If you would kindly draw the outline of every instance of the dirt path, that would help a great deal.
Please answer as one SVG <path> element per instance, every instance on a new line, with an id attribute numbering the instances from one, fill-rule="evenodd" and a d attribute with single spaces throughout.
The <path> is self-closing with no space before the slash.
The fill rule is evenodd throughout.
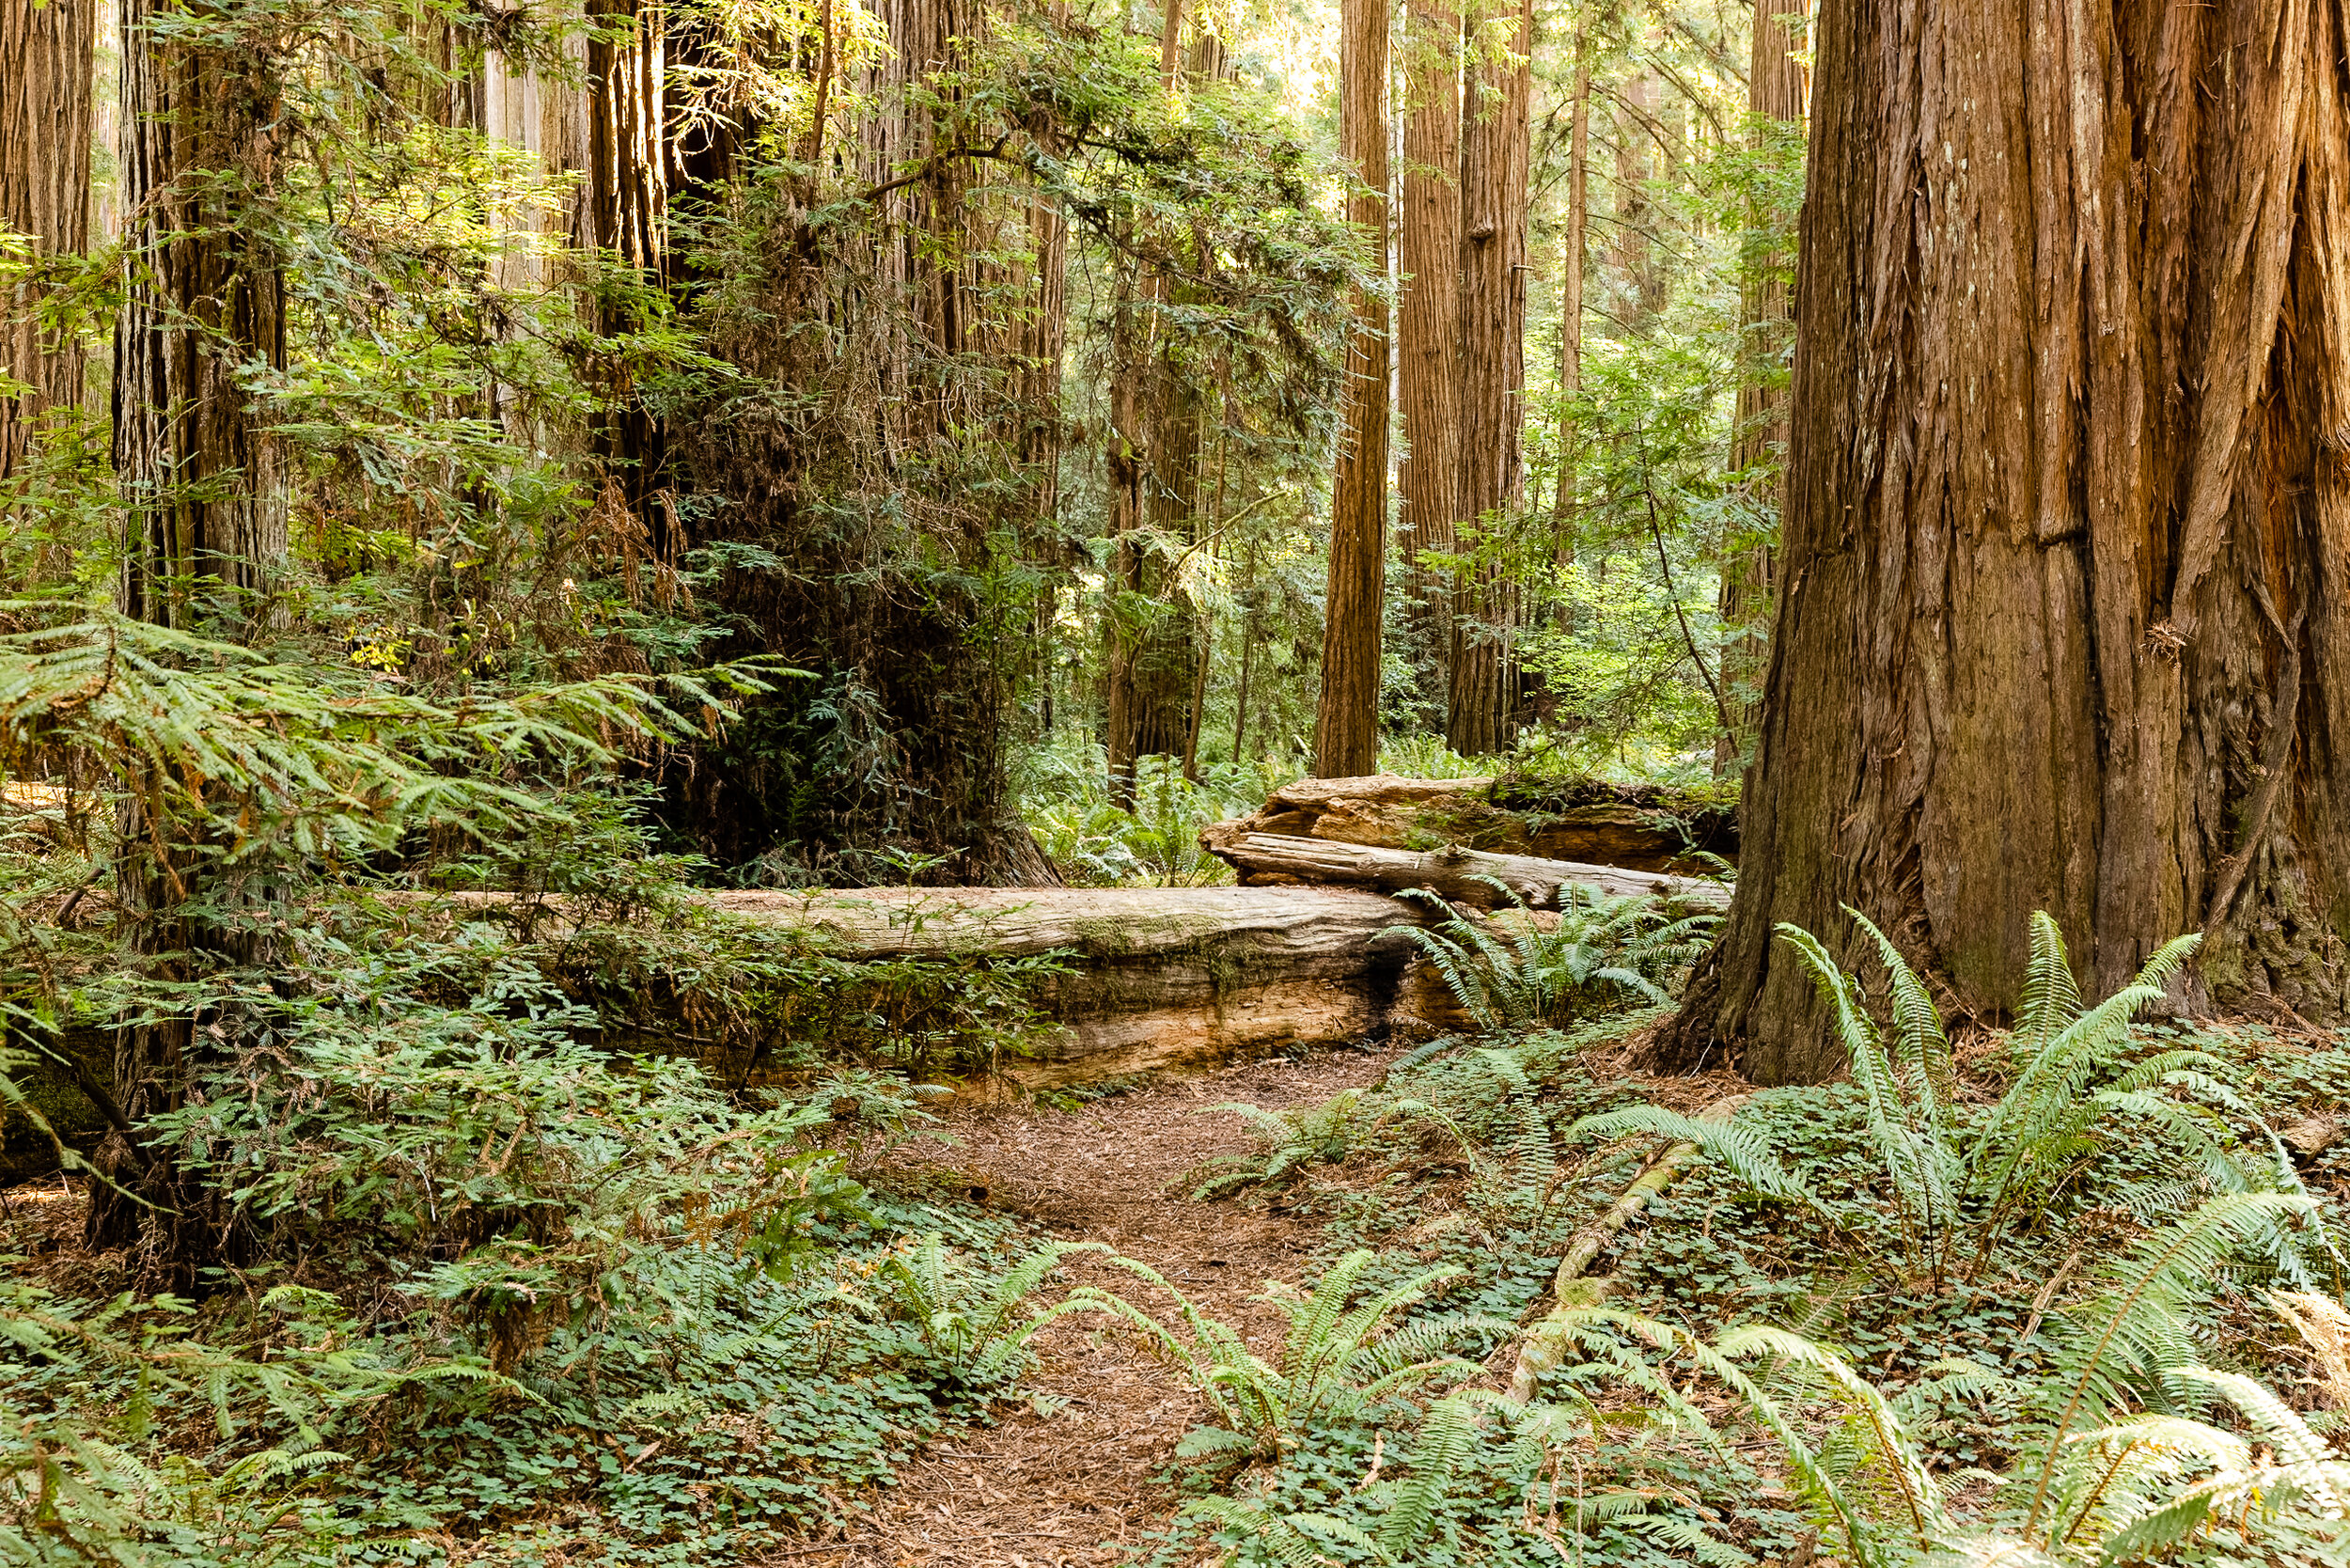
<path id="1" fill-rule="evenodd" d="M 1073 1568 L 1120 1561 L 1120 1545 L 1163 1524 L 1177 1501 L 1154 1478 L 1202 1410 L 1195 1394 L 1132 1343 L 1080 1315 L 1049 1326 L 1038 1339 L 1039 1363 L 1026 1387 L 1061 1404 L 1047 1418 L 1026 1408 L 933 1445 L 836 1542 L 809 1541 L 764 1560 L 777 1568 L 904 1568 L 920 1563 L 979 1568 Z M 1253 1147 L 1240 1117 L 1198 1114 L 1224 1101 L 1249 1101 L 1274 1109 L 1315 1102 L 1376 1077 L 1392 1056 L 1343 1052 L 1246 1064 L 1212 1075 L 1170 1081 L 1073 1110 L 970 1107 L 948 1113 L 946 1128 L 959 1142 L 939 1158 L 986 1192 L 990 1205 L 1027 1216 L 1063 1239 L 1104 1242 L 1156 1268 L 1209 1313 L 1239 1326 L 1262 1352 L 1281 1319 L 1249 1298 L 1273 1278 L 1297 1282 L 1320 1239 L 1313 1224 L 1234 1203 L 1191 1204 L 1183 1177 L 1213 1154 Z M 1095 1280 L 1159 1309 L 1167 1305 L 1134 1276 L 1074 1260 L 1067 1274 L 1073 1280 Z"/>

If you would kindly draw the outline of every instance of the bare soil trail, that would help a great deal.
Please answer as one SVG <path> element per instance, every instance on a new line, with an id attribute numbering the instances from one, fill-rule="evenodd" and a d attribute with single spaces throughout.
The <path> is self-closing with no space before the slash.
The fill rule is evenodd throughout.
<path id="1" fill-rule="evenodd" d="M 1311 1104 L 1377 1078 L 1398 1053 L 1342 1051 L 1246 1063 L 1210 1074 L 1167 1080 L 1068 1110 L 1025 1105 L 955 1106 L 942 1123 L 956 1144 L 931 1155 L 998 1209 L 1022 1215 L 1064 1240 L 1102 1242 L 1157 1269 L 1209 1314 L 1238 1325 L 1261 1353 L 1273 1348 L 1283 1320 L 1254 1297 L 1274 1278 L 1301 1284 L 1322 1236 L 1313 1221 L 1236 1202 L 1191 1203 L 1186 1176 L 1212 1155 L 1253 1147 L 1246 1121 L 1230 1114 L 1200 1114 L 1224 1102 L 1246 1101 L 1275 1109 Z M 932 1444 L 835 1540 L 814 1538 L 760 1560 L 760 1568 L 897 1568 L 947 1563 L 964 1568 L 1076 1568 L 1121 1561 L 1124 1547 L 1163 1524 L 1181 1500 L 1156 1479 L 1203 1409 L 1190 1387 L 1104 1321 L 1079 1313 L 1049 1326 L 1037 1338 L 1038 1365 L 1025 1384 L 1053 1414 L 1017 1405 L 993 1426 L 972 1428 Z M 1098 1282 L 1167 1317 L 1170 1302 L 1142 1280 L 1081 1255 L 1063 1271 L 1063 1282 Z"/>

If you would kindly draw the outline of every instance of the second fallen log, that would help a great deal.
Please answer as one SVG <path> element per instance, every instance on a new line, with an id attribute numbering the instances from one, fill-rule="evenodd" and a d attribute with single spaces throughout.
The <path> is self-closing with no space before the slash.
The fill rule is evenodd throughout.
<path id="1" fill-rule="evenodd" d="M 1717 910 L 1728 906 L 1729 888 L 1710 881 L 1586 863 L 1482 853 L 1453 846 L 1423 853 L 1282 835 L 1249 833 L 1203 839 L 1203 846 L 1234 867 L 1245 886 L 1311 886 L 1355 887 L 1391 894 L 1410 888 L 1426 888 L 1451 902 L 1487 910 L 1509 902 L 1487 879 L 1499 883 L 1534 909 L 1558 908 L 1562 886 L 1582 885 L 1612 896 L 1655 894 L 1691 909 Z"/>

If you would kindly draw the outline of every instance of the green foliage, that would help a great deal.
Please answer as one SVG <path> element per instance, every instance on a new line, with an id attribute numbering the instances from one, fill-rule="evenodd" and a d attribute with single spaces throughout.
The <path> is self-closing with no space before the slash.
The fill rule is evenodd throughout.
<path id="1" fill-rule="evenodd" d="M 2034 916 L 2028 988 L 2011 1042 L 2007 1089 L 1987 1109 L 1962 1105 L 1951 1048 L 1923 983 L 1878 928 L 1850 910 L 1888 976 L 1891 1026 L 1882 1028 L 1867 1011 L 1859 980 L 1839 967 L 1814 936 L 1784 925 L 1779 934 L 1812 972 L 1847 1051 L 1902 1254 L 1911 1273 L 1934 1280 L 1976 1277 L 2013 1234 L 2036 1228 L 2117 1138 L 2153 1136 L 2207 1188 L 2246 1192 L 2295 1181 L 2288 1162 L 2246 1161 L 2233 1152 L 2233 1134 L 2214 1105 L 2236 1108 L 2241 1103 L 2222 1079 L 2226 1065 L 2206 1052 L 2184 1048 L 2145 1052 L 2130 1027 L 2194 950 L 2194 936 L 2178 938 L 2154 953 L 2134 981 L 2093 1008 L 2082 1008 L 2058 929 L 2045 914 Z M 1648 1133 L 1695 1142 L 1723 1160 L 1759 1193 L 1808 1205 L 1835 1222 L 1846 1223 L 1843 1207 L 1780 1162 L 1765 1139 L 1733 1125 L 1715 1125 L 1649 1105 L 1588 1119 L 1568 1132 L 1571 1138 Z M 2280 1233 L 2272 1242 L 2289 1267 L 2298 1244 Z"/>
<path id="2" fill-rule="evenodd" d="M 1218 763 L 1201 770 L 1198 783 L 1184 778 L 1179 759 L 1153 756 L 1136 760 L 1132 808 L 1112 804 L 1105 757 L 1100 746 L 1038 746 L 1025 757 L 1018 784 L 1022 810 L 1037 842 L 1068 881 L 1086 886 L 1198 886 L 1230 881 L 1230 869 L 1200 848 L 1199 831 L 1212 823 L 1245 815 L 1258 808 L 1267 794 L 1294 776 L 1287 769 Z"/>
<path id="3" fill-rule="evenodd" d="M 2235 1545 L 2257 1560 L 2340 1560 L 2350 1542 L 2344 1499 L 2350 1466 L 2326 1436 L 2257 1379 L 2192 1364 L 2174 1332 L 2182 1293 L 2205 1288 L 2230 1250 L 2259 1235 L 2244 1215 L 2250 1199 L 2218 1199 L 2111 1266 L 2107 1286 L 2068 1314 L 2064 1365 L 2028 1396 L 2035 1412 L 2024 1461 L 2003 1478 L 1964 1473 L 1941 1480 L 1913 1434 L 1938 1397 L 1998 1397 L 2011 1381 L 1978 1362 L 1948 1361 L 1898 1395 L 1880 1390 L 1842 1357 L 1800 1335 L 1761 1325 L 1731 1329 L 1708 1344 L 1681 1327 L 1599 1308 L 1573 1314 L 1610 1375 L 1654 1398 L 1679 1420 L 1712 1428 L 1658 1367 L 1622 1351 L 1621 1335 L 1669 1353 L 1726 1386 L 1782 1448 L 1819 1522 L 1855 1564 L 1984 1561 L 2117 1565 L 2166 1561 L 2182 1547 Z M 2276 1306 L 2337 1377 L 2347 1314 L 2322 1295 L 2279 1295 Z M 2225 1401 L 2240 1431 L 2162 1407 L 2128 1415 L 2124 1385 L 2140 1400 Z M 1953 1513 L 1945 1490 L 1988 1480 L 1998 1482 L 1988 1521 L 1967 1521 Z M 2091 1383 L 2104 1386 L 2097 1397 L 2077 1398 Z M 1825 1421 L 1796 1412 L 1825 1408 Z"/>
<path id="4" fill-rule="evenodd" d="M 1193 1201 L 1204 1201 L 1244 1185 L 1276 1184 L 1309 1163 L 1340 1163 L 1352 1152 L 1356 1135 L 1374 1121 L 1362 1105 L 1364 1091 L 1347 1089 L 1320 1105 L 1272 1112 L 1248 1103 L 1228 1103 L 1206 1108 L 1206 1113 L 1233 1113 L 1248 1121 L 1258 1135 L 1261 1147 L 1250 1154 L 1228 1153 L 1212 1156 L 1197 1173 L 1204 1177 L 1192 1191 Z"/>
<path id="5" fill-rule="evenodd" d="M 1276 1286 L 1258 1298 L 1277 1308 L 1290 1323 L 1277 1356 L 1270 1362 L 1252 1351 L 1235 1329 L 1206 1315 L 1160 1274 L 1130 1259 L 1113 1261 L 1169 1295 L 1190 1338 L 1178 1335 L 1125 1298 L 1097 1287 L 1079 1287 L 1069 1303 L 1112 1317 L 1139 1333 L 1188 1378 L 1209 1405 L 1215 1423 L 1194 1430 L 1179 1451 L 1187 1457 L 1230 1456 L 1271 1460 L 1294 1448 L 1309 1427 L 1364 1420 L 1385 1404 L 1428 1384 L 1474 1371 L 1474 1365 L 1443 1353 L 1449 1343 L 1495 1325 L 1480 1320 L 1449 1318 L 1402 1325 L 1393 1321 L 1458 1276 L 1454 1268 L 1434 1268 L 1368 1294 L 1359 1284 L 1376 1255 L 1359 1248 L 1336 1261 L 1308 1294 Z"/>
<path id="6" fill-rule="evenodd" d="M 1421 888 L 1401 894 L 1448 911 L 1449 917 L 1439 927 L 1395 926 L 1383 934 L 1401 935 L 1415 943 L 1479 1028 L 1495 1031 L 1563 1025 L 1607 1004 L 1670 1001 L 1664 985 L 1694 961 L 1719 917 L 1706 913 L 1673 917 L 1652 898 L 1636 894 L 1613 898 L 1580 885 L 1562 886 L 1558 912 L 1533 912 L 1516 892 L 1495 878 L 1479 876 L 1508 906 L 1490 920 L 1472 919 Z"/>
<path id="7" fill-rule="evenodd" d="M 960 1382 L 977 1388 L 996 1388 L 1019 1372 L 1029 1338 L 1056 1316 L 1073 1309 L 1070 1302 L 1043 1315 L 1026 1311 L 1026 1301 L 1066 1257 L 1074 1252 L 1108 1252 L 1101 1244 L 1053 1243 L 1039 1247 L 1000 1274 L 989 1272 L 947 1247 L 942 1231 L 934 1231 L 892 1248 L 881 1261 L 876 1278 L 892 1310 L 914 1327 L 929 1357 Z"/>

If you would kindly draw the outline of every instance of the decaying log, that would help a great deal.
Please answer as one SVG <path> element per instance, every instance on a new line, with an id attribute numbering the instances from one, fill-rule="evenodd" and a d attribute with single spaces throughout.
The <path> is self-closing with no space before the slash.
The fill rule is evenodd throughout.
<path id="1" fill-rule="evenodd" d="M 1377 775 L 1359 777 L 1301 780 L 1276 791 L 1261 809 L 1241 820 L 1213 824 L 1202 834 L 1205 844 L 1254 834 L 1292 836 L 1400 850 L 1429 850 L 1452 843 L 1480 852 L 1698 875 L 1711 869 L 1706 855 L 1733 858 L 1737 848 L 1734 808 L 1658 787 L 1618 787 L 1593 781 L 1542 788 L 1482 777 L 1431 780 Z"/>
<path id="2" fill-rule="evenodd" d="M 1247 886 L 1354 887 L 1391 894 L 1409 888 L 1428 888 L 1450 902 L 1488 910 L 1506 902 L 1483 878 L 1496 879 L 1534 909 L 1558 908 L 1562 886 L 1582 885 L 1610 895 L 1658 894 L 1686 908 L 1717 910 L 1728 906 L 1729 890 L 1720 884 L 1684 876 L 1630 870 L 1617 867 L 1528 856 L 1485 854 L 1454 846 L 1424 852 L 1335 842 L 1318 839 L 1261 833 L 1202 836 L 1203 846 L 1234 867 Z"/>
<path id="3" fill-rule="evenodd" d="M 1065 950 L 1071 972 L 1046 984 L 1038 1000 L 1062 1029 L 1037 1058 L 1007 1065 L 1022 1083 L 1041 1087 L 1198 1065 L 1250 1050 L 1355 1040 L 1385 1027 L 1412 948 L 1405 938 L 1382 934 L 1421 917 L 1405 904 L 1367 892 L 1332 889 L 1218 887 L 1187 889 L 868 889 L 815 892 L 730 892 L 707 895 L 711 903 L 738 916 L 801 926 L 823 934 L 832 951 L 852 960 L 980 951 L 1010 957 Z"/>

